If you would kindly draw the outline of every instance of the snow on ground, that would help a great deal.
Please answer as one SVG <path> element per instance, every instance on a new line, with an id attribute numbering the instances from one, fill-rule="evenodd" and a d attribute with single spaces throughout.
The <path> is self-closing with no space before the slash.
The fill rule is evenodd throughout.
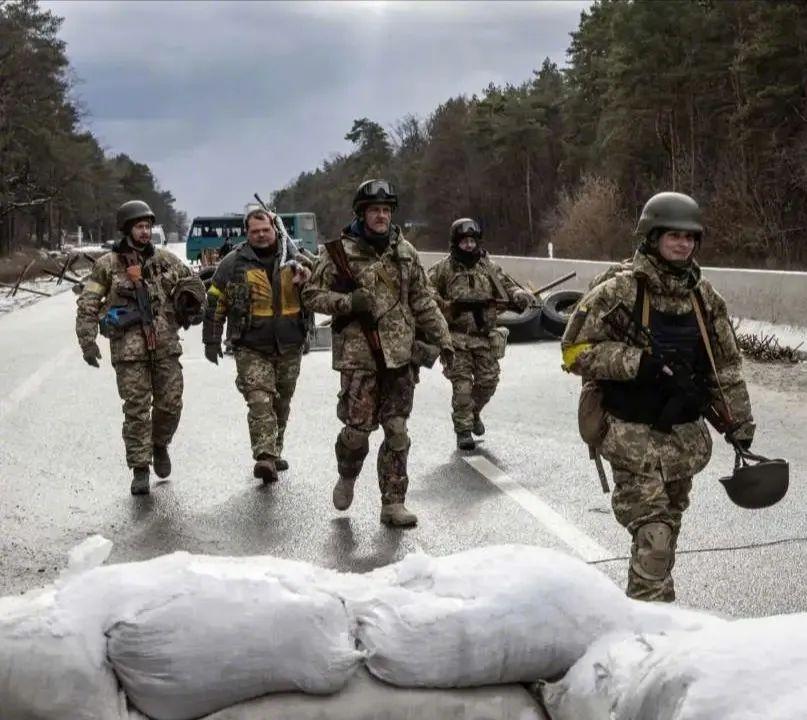
<path id="1" fill-rule="evenodd" d="M 20 308 L 26 307 L 46 298 L 44 296 L 33 293 L 27 292 L 23 288 L 29 288 L 54 295 L 66 291 L 71 287 L 70 283 L 66 281 L 59 285 L 52 279 L 37 279 L 23 282 L 14 297 L 10 296 L 11 288 L 0 287 L 0 315 L 11 312 Z"/>

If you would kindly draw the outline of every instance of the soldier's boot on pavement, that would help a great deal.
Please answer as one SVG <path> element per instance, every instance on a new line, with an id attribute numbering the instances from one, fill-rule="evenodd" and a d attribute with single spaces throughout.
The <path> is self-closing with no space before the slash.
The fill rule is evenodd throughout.
<path id="1" fill-rule="evenodd" d="M 153 445 L 153 467 L 156 474 L 160 479 L 167 478 L 170 474 L 172 469 L 170 457 L 166 446 Z"/>
<path id="2" fill-rule="evenodd" d="M 144 495 L 149 494 L 150 490 L 149 473 L 148 465 L 144 467 L 137 467 L 133 468 L 133 478 L 130 489 L 132 495 Z"/>
<path id="3" fill-rule="evenodd" d="M 399 503 L 394 503 L 383 505 L 381 511 L 381 522 L 386 525 L 397 527 L 411 527 L 417 525 L 417 516 L 406 508 L 403 502 Z"/>
<path id="4" fill-rule="evenodd" d="M 336 509 L 343 511 L 347 510 L 352 504 L 354 493 L 355 478 L 344 478 L 340 477 L 333 489 L 333 503 Z"/>
<path id="5" fill-rule="evenodd" d="M 471 450 L 475 449 L 476 445 L 474 440 L 470 431 L 466 431 L 462 432 L 457 432 L 457 447 L 462 450 Z"/>
<path id="6" fill-rule="evenodd" d="M 277 470 L 275 460 L 273 457 L 266 455 L 261 455 L 258 459 L 255 464 L 253 473 L 254 477 L 260 479 L 266 484 L 277 482 L 278 478 Z"/>
<path id="7" fill-rule="evenodd" d="M 485 435 L 485 426 L 481 419 L 479 414 L 475 412 L 474 416 L 474 420 L 472 430 L 473 435 L 480 436 Z"/>
<path id="8" fill-rule="evenodd" d="M 278 457 L 275 461 L 275 466 L 278 471 L 285 471 L 289 469 L 289 465 L 288 461 L 281 457 Z"/>

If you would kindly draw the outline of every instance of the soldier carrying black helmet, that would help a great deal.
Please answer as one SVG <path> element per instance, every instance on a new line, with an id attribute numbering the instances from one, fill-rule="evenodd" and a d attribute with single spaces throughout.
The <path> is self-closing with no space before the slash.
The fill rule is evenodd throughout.
<path id="1" fill-rule="evenodd" d="M 704 468 L 711 457 L 712 441 L 703 417 L 707 407 L 719 403 L 730 420 L 730 436 L 745 452 L 751 444 L 755 429 L 739 351 L 724 301 L 702 274 L 694 258 L 704 234 L 700 208 L 693 198 L 676 192 L 662 192 L 647 200 L 636 229 L 640 242 L 631 264 L 624 264 L 581 299 L 562 339 L 564 368 L 587 379 L 581 399 L 581 435 L 611 463 L 614 476 L 613 508 L 618 521 L 632 534 L 627 594 L 637 599 L 671 601 L 675 598 L 672 571 L 682 515 L 688 506 L 693 476 Z M 611 321 L 617 311 L 642 331 L 630 336 L 618 333 Z"/>
<path id="2" fill-rule="evenodd" d="M 77 302 L 76 332 L 84 360 L 93 367 L 99 367 L 100 352 L 96 340 L 99 329 L 110 342 L 111 362 L 116 371 L 118 391 L 123 402 L 123 434 L 127 463 L 133 472 L 132 494 L 147 494 L 149 490 L 149 465 L 153 463 L 156 474 L 163 479 L 171 473 L 171 463 L 168 448 L 179 422 L 182 405 L 183 379 L 179 358 L 181 351 L 177 329 L 200 323 L 203 315 L 204 285 L 174 254 L 152 244 L 152 227 L 156 217 L 148 204 L 138 199 L 121 204 L 117 212 L 117 227 L 121 234 L 111 251 L 97 260 Z"/>

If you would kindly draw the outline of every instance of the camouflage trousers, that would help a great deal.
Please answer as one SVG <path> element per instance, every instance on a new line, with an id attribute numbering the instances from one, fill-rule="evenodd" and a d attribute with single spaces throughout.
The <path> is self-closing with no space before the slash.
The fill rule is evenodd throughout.
<path id="1" fill-rule="evenodd" d="M 671 574 L 675 560 L 675 551 L 680 530 L 682 515 L 689 505 L 689 496 L 692 485 L 691 476 L 664 481 L 660 466 L 646 474 L 638 474 L 613 466 L 614 486 L 612 504 L 616 519 L 631 533 L 632 542 L 627 591 L 628 596 L 640 600 L 672 602 L 675 598 L 674 582 Z"/>
<path id="2" fill-rule="evenodd" d="M 284 437 L 290 411 L 290 405 L 300 371 L 301 351 L 295 350 L 279 355 L 269 355 L 244 347 L 235 347 L 234 352 L 237 372 L 236 386 L 246 400 L 248 407 L 247 417 L 253 458 L 257 459 L 263 455 L 280 458 L 283 449 Z"/>
<path id="3" fill-rule="evenodd" d="M 471 431 L 475 415 L 478 415 L 493 396 L 499 381 L 500 371 L 499 362 L 490 346 L 455 350 L 453 363 L 451 369 L 443 368 L 444 375 L 452 382 L 452 421 L 456 433 Z"/>
<path id="4" fill-rule="evenodd" d="M 152 362 L 146 361 L 119 361 L 114 364 L 119 395 L 123 401 L 124 420 L 122 434 L 125 447 L 127 464 L 130 468 L 148 466 L 152 461 L 152 445 L 168 446 L 178 426 L 182 408 L 183 378 L 179 356 L 173 355 Z"/>
<path id="5" fill-rule="evenodd" d="M 337 416 L 344 425 L 337 438 L 335 448 L 339 477 L 354 479 L 359 476 L 369 449 L 369 434 L 382 425 L 385 439 L 380 446 L 377 461 L 377 472 L 382 504 L 403 503 L 408 489 L 407 461 L 410 443 L 405 422 L 411 413 L 417 372 L 410 364 L 402 368 L 391 369 L 380 372 L 364 370 L 345 370 L 341 372 L 341 388 L 338 395 Z"/>

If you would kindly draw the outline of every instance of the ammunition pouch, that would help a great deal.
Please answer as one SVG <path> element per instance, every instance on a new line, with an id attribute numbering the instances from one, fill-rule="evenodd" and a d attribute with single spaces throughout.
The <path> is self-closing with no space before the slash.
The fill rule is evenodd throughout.
<path id="1" fill-rule="evenodd" d="M 505 327 L 496 327 L 490 334 L 489 338 L 490 340 L 492 350 L 496 359 L 500 359 L 505 358 L 507 341 L 509 334 L 509 329 Z"/>
<path id="2" fill-rule="evenodd" d="M 99 331 L 102 336 L 109 339 L 117 339 L 123 337 L 125 330 L 136 325 L 142 324 L 143 318 L 138 308 L 127 306 L 116 306 L 110 307 L 106 314 L 99 321 Z"/>
<path id="3" fill-rule="evenodd" d="M 578 424 L 580 436 L 586 444 L 593 448 L 599 447 L 608 431 L 608 426 L 606 413 L 603 403 L 603 392 L 599 382 L 592 380 L 585 380 L 581 390 L 578 406 Z"/>
<path id="4" fill-rule="evenodd" d="M 229 297 L 229 307 L 227 318 L 229 331 L 228 335 L 231 340 L 237 341 L 248 331 L 251 326 L 251 304 L 250 289 L 248 283 L 231 283 L 227 290 Z"/>

